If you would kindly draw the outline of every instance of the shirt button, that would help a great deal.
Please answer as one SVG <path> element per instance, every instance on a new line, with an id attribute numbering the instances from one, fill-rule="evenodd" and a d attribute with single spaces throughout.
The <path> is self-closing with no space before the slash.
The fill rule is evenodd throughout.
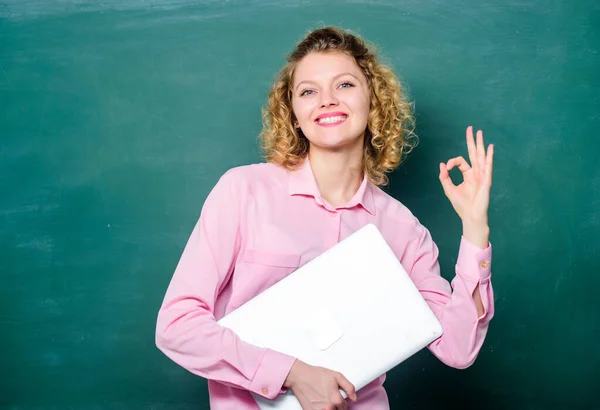
<path id="1" fill-rule="evenodd" d="M 269 391 L 268 388 L 265 387 L 261 389 L 261 391 L 263 395 L 267 395 Z"/>
<path id="2" fill-rule="evenodd" d="M 480 264 L 481 268 L 485 268 L 484 269 L 488 267 L 488 265 L 489 265 L 487 261 L 482 261 Z"/>

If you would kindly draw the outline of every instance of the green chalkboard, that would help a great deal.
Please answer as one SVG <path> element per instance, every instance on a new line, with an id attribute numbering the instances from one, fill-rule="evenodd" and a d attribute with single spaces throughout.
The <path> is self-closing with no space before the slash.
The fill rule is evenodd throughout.
<path id="1" fill-rule="evenodd" d="M 368 1 L 164 0 L 86 1 L 4 0 L 0 7 L 0 406 L 6 409 L 208 409 L 206 382 L 176 366 L 154 346 L 155 319 L 162 297 L 207 193 L 227 168 L 261 160 L 256 141 L 261 125 L 260 112 L 272 80 L 291 48 L 308 30 L 329 24 L 348 28 L 374 42 L 408 87 L 415 105 L 420 143 L 403 167 L 392 175 L 389 192 L 408 206 L 430 230 L 440 249 L 440 261 L 445 278 L 452 279 L 461 227 L 439 185 L 437 163 L 465 153 L 464 130 L 469 123 L 484 130 L 487 141 L 496 145 L 495 172 L 490 216 L 497 312 L 478 360 L 469 370 L 449 369 L 425 350 L 388 374 L 386 385 L 393 409 L 440 409 L 452 404 L 462 409 L 598 409 L 597 388 L 600 377 L 600 176 L 600 3 L 594 0 L 570 1 Z"/>

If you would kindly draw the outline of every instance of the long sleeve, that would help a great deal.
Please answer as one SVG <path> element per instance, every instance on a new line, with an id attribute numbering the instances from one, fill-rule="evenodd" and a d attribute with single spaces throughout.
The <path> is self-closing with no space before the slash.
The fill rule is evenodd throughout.
<path id="1" fill-rule="evenodd" d="M 241 212 L 240 195 L 237 189 L 235 176 L 230 172 L 224 175 L 209 195 L 204 205 L 199 219 L 188 241 L 169 285 L 157 318 L 156 337 L 157 347 L 172 360 L 194 374 L 232 386 L 242 388 L 271 399 L 278 395 L 295 359 L 277 352 L 245 343 L 230 330 L 217 324 L 214 314 L 215 300 L 232 275 L 240 246 L 240 232 Z"/>
<path id="2" fill-rule="evenodd" d="M 408 249 L 404 256 L 404 265 L 409 267 L 409 274 L 443 327 L 443 335 L 428 346 L 431 352 L 444 363 L 455 368 L 465 368 L 473 364 L 484 342 L 490 321 L 494 314 L 494 298 L 491 283 L 491 244 L 485 249 L 480 249 L 462 238 L 456 265 L 456 275 L 450 283 L 440 276 L 438 257 L 438 249 L 427 230 L 420 225 L 418 238 L 410 242 Z M 485 313 L 479 316 L 472 296 L 478 285 Z"/>

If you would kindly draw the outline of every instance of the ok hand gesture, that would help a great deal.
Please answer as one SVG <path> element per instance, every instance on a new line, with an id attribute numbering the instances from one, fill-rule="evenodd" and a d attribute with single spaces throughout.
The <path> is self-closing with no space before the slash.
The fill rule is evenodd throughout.
<path id="1" fill-rule="evenodd" d="M 446 164 L 440 162 L 440 169 L 439 178 L 445 194 L 462 221 L 464 234 L 470 236 L 469 240 L 483 247 L 487 247 L 487 237 L 489 233 L 488 220 L 488 211 L 492 178 L 494 146 L 490 144 L 486 154 L 482 130 L 477 131 L 476 143 L 473 136 L 473 127 L 469 126 L 466 132 L 466 139 L 471 166 L 463 157 L 456 157 L 449 160 Z M 463 182 L 458 185 L 454 185 L 448 172 L 457 166 L 462 173 Z"/>

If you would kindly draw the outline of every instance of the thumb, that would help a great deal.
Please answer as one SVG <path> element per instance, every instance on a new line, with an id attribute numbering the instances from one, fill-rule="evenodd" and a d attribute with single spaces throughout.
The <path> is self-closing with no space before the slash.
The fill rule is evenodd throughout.
<path id="1" fill-rule="evenodd" d="M 354 385 L 343 375 L 340 373 L 336 373 L 335 376 L 337 382 L 340 387 L 344 390 L 346 394 L 352 401 L 356 402 L 357 400 L 357 396 Z"/>

